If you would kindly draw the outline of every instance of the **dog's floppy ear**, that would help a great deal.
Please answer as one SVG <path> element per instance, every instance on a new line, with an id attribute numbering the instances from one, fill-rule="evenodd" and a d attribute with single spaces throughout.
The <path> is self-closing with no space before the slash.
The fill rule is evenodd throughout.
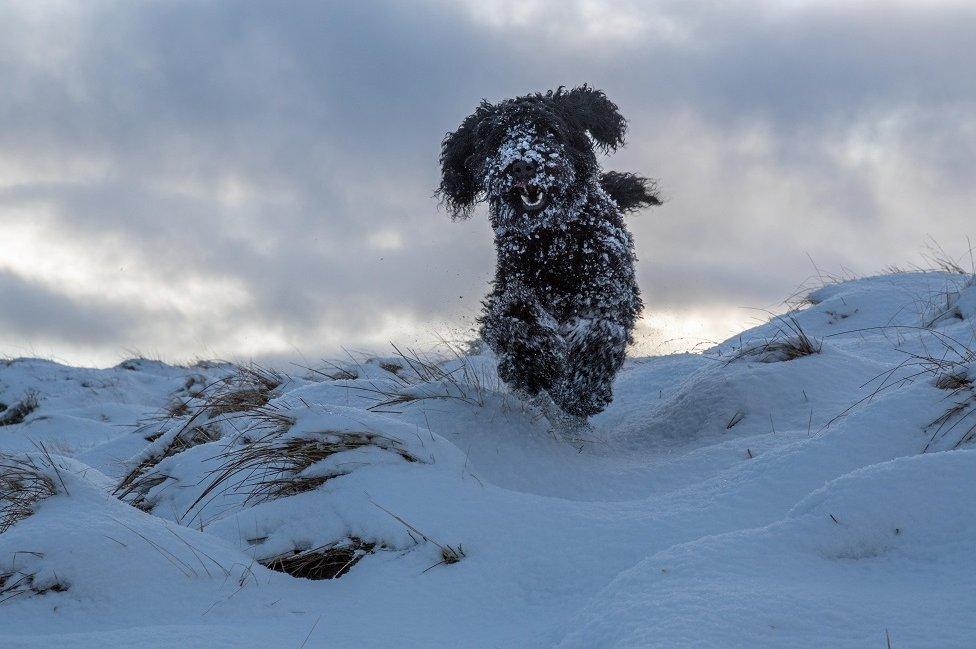
<path id="1" fill-rule="evenodd" d="M 612 151 L 623 144 L 626 122 L 615 104 L 607 98 L 603 91 L 594 89 L 585 84 L 566 92 L 560 88 L 554 95 L 553 99 L 564 118 L 570 123 L 589 132 L 595 142 L 605 151 Z"/>
<path id="2" fill-rule="evenodd" d="M 440 159 L 442 176 L 437 195 L 447 207 L 454 220 L 467 218 L 483 189 L 475 158 L 477 144 L 481 136 L 479 128 L 494 111 L 495 106 L 484 100 L 474 113 L 465 118 L 457 130 L 446 135 L 442 141 Z"/>
<path id="3" fill-rule="evenodd" d="M 618 205 L 622 212 L 631 212 L 650 206 L 660 205 L 662 201 L 657 192 L 655 182 L 631 173 L 610 171 L 600 175 L 600 183 L 602 187 Z"/>

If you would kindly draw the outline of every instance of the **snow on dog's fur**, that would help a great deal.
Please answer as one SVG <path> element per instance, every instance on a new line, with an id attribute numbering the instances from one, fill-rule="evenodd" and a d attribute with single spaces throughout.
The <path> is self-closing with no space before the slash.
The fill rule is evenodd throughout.
<path id="1" fill-rule="evenodd" d="M 440 196 L 456 220 L 468 217 L 475 202 L 487 201 L 497 249 L 497 268 L 492 290 L 485 301 L 480 334 L 499 358 L 499 376 L 520 395 L 532 398 L 545 391 L 565 413 L 584 418 L 602 411 L 612 401 L 611 382 L 622 364 L 634 324 L 643 306 L 635 278 L 633 241 L 622 219 L 625 212 L 660 203 L 651 181 L 632 174 L 613 172 L 601 173 L 593 147 L 609 152 L 622 145 L 626 122 L 604 92 L 583 86 L 567 91 L 562 89 L 505 100 L 495 105 L 485 101 L 442 141 Z"/>

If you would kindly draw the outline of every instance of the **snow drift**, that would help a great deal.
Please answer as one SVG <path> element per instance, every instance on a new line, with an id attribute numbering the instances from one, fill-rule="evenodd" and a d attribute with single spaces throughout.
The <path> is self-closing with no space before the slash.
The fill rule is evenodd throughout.
<path id="1" fill-rule="evenodd" d="M 499 385 L 492 358 L 479 354 L 393 355 L 292 372 L 210 363 L 181 368 L 139 359 L 105 370 L 71 368 L 33 358 L 0 362 L 0 644 L 6 647 L 51 646 L 660 647 L 967 647 L 976 631 L 969 598 L 976 579 L 976 281 L 963 274 L 909 272 L 828 285 L 810 294 L 803 307 L 701 353 L 632 359 L 615 381 L 616 402 L 594 420 L 594 438 L 574 446 L 551 435 L 544 420 Z"/>

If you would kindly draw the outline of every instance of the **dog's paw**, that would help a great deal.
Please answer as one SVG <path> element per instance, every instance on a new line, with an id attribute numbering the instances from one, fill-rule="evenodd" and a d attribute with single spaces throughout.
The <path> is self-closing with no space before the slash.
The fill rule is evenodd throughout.
<path id="1" fill-rule="evenodd" d="M 562 410 L 544 390 L 534 396 L 522 391 L 514 391 L 515 396 L 538 413 L 547 425 L 547 431 L 554 439 L 567 442 L 581 450 L 585 446 L 595 441 L 595 429 L 586 417 L 570 414 Z"/>
<path id="2" fill-rule="evenodd" d="M 547 418 L 550 422 L 550 433 L 555 439 L 566 442 L 573 446 L 582 452 L 584 448 L 596 442 L 596 428 L 584 417 L 566 413 L 557 409 L 557 413 L 551 418 Z"/>

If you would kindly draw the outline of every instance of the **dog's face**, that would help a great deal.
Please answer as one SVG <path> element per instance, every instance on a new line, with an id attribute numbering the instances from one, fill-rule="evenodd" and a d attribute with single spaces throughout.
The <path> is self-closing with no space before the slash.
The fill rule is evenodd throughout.
<path id="1" fill-rule="evenodd" d="M 542 94 L 529 95 L 493 104 L 485 102 L 443 141 L 441 154 L 442 178 L 438 193 L 455 218 L 466 218 L 475 203 L 485 199 L 495 208 L 505 207 L 507 212 L 527 216 L 570 203 L 586 190 L 584 181 L 595 178 L 599 170 L 593 146 L 607 151 L 616 149 L 623 141 L 625 122 L 614 104 L 601 92 L 584 85 L 567 92 L 560 89 Z"/>
<path id="2" fill-rule="evenodd" d="M 484 168 L 484 190 L 489 202 L 499 206 L 503 204 L 516 213 L 532 214 L 544 210 L 547 206 L 564 204 L 570 199 L 576 184 L 576 174 L 567 154 L 566 146 L 552 133 L 536 125 L 525 123 L 509 127 L 499 148 L 487 158 Z"/>

